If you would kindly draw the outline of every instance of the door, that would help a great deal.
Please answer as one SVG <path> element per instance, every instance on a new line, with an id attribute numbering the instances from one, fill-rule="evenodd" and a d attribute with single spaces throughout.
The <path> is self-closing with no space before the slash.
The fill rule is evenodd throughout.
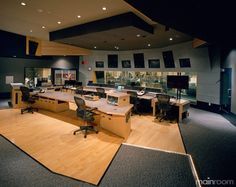
<path id="1" fill-rule="evenodd" d="M 221 73 L 221 100 L 222 110 L 226 112 L 230 112 L 231 110 L 231 90 L 232 74 L 232 68 L 224 68 L 224 69 Z"/>

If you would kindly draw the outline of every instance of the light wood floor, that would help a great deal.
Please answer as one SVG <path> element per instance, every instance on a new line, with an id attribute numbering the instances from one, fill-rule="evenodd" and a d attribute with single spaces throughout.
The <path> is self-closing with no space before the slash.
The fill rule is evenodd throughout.
<path id="1" fill-rule="evenodd" d="M 28 114 L 21 115 L 19 110 L 15 109 L 0 110 L 0 133 L 34 158 L 53 171 L 65 175 L 91 183 L 97 184 L 114 156 L 123 140 L 119 137 L 115 136 L 108 132 L 102 130 L 97 134 L 89 134 L 85 140 L 82 134 L 79 134 L 75 136 L 71 133 L 79 127 L 77 127 L 71 124 L 40 113 Z"/>
<path id="2" fill-rule="evenodd" d="M 148 147 L 170 151 L 182 153 L 185 153 L 185 150 L 177 123 L 171 123 L 164 121 L 160 122 L 150 115 L 151 116 L 142 116 L 136 115 L 131 117 L 131 129 L 132 129 L 131 133 L 126 142 L 126 143 L 138 145 Z"/>
<path id="3" fill-rule="evenodd" d="M 85 181 L 90 183 L 97 184 L 123 141 L 123 139 L 104 130 L 100 129 L 99 134 L 89 134 L 85 140 L 82 134 L 78 133 L 75 137 L 71 134 L 79 127 L 74 126 L 81 124 L 76 117 L 73 104 L 69 106 L 72 110 L 59 113 L 55 113 L 47 111 L 40 110 L 40 113 L 28 114 L 21 115 L 19 110 L 15 109 L 0 110 L 0 133 L 44 165 L 55 172 Z M 150 116 L 140 116 L 136 115 L 131 117 L 131 133 L 126 143 L 138 145 L 171 151 L 185 153 L 184 148 L 177 123 L 171 124 L 164 122 L 160 123 L 154 120 L 154 117 Z"/>

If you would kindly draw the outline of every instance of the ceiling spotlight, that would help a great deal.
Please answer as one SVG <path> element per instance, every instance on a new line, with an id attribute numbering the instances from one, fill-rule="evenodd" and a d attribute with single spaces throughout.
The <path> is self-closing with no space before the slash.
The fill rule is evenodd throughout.
<path id="1" fill-rule="evenodd" d="M 105 12 L 106 8 L 107 7 L 102 7 L 102 11 L 103 9 Z"/>
<path id="2" fill-rule="evenodd" d="M 172 39 L 174 38 L 169 38 L 170 41 L 174 40 Z"/>
<path id="3" fill-rule="evenodd" d="M 142 35 L 138 34 L 135 36 L 139 37 Z"/>
<path id="4" fill-rule="evenodd" d="M 43 26 L 42 25 L 42 29 L 45 29 L 47 27 Z"/>
<path id="5" fill-rule="evenodd" d="M 79 15 L 77 15 L 77 18 L 81 18 L 81 16 Z"/>
<path id="6" fill-rule="evenodd" d="M 33 31 L 34 30 L 30 30 L 31 34 Z"/>
<path id="7" fill-rule="evenodd" d="M 21 3 L 22 6 L 26 6 L 26 3 L 22 2 Z"/>
<path id="8" fill-rule="evenodd" d="M 152 44 L 148 44 L 148 47 L 152 46 L 150 45 Z"/>
<path id="9" fill-rule="evenodd" d="M 98 47 L 94 46 L 94 50 L 95 49 Z"/>
<path id="10" fill-rule="evenodd" d="M 56 23 L 61 24 L 61 22 L 59 21 Z"/>
<path id="11" fill-rule="evenodd" d="M 37 9 L 38 12 L 41 13 L 44 11 L 41 9 Z"/>

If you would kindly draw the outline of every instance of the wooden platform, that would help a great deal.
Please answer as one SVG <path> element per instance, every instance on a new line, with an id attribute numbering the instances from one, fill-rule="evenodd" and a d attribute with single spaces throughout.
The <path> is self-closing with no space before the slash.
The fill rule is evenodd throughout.
<path id="1" fill-rule="evenodd" d="M 63 119 L 65 121 L 56 119 L 56 116 L 50 117 L 43 114 L 37 113 L 32 114 L 28 113 L 23 115 L 20 114 L 20 110 L 16 109 L 0 110 L 0 133 L 34 158 L 54 172 L 94 184 L 98 184 L 98 183 L 105 171 L 118 149 L 123 140 L 123 139 L 108 132 L 104 131 L 100 131 L 99 134 L 89 134 L 86 139 L 80 134 L 74 136 L 73 131 L 79 127 L 66 122 L 67 117 Z"/>
<path id="2" fill-rule="evenodd" d="M 131 133 L 129 137 L 126 142 L 127 143 L 142 146 L 148 147 L 170 151 L 174 152 L 185 153 L 185 151 L 180 132 L 177 123 L 173 123 L 167 122 L 166 121 L 160 122 L 150 115 L 144 116 L 143 116 L 136 115 L 131 117 Z"/>
<path id="3" fill-rule="evenodd" d="M 54 172 L 68 176 L 97 185 L 109 164 L 123 141 L 123 139 L 110 133 L 107 131 L 100 129 L 99 134 L 89 134 L 85 140 L 82 134 L 73 135 L 73 131 L 76 130 L 81 123 L 77 118 L 74 110 L 76 108 L 74 104 L 70 103 L 71 110 L 58 113 L 54 113 L 49 111 L 40 110 L 39 113 L 21 115 L 19 109 L 12 109 L 0 110 L 0 133 L 34 158 Z M 131 117 L 131 133 L 126 143 L 177 152 L 185 153 L 184 147 L 182 141 L 178 126 L 176 123 L 156 122 L 153 116 L 141 116 L 137 115 Z"/>

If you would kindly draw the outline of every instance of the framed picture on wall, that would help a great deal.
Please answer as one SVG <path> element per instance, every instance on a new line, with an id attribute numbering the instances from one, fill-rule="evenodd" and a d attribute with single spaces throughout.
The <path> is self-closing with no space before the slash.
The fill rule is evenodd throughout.
<path id="1" fill-rule="evenodd" d="M 96 63 L 96 68 L 104 68 L 104 62 L 102 61 L 98 61 L 94 62 Z"/>
<path id="2" fill-rule="evenodd" d="M 122 68 L 131 68 L 131 61 L 129 60 L 122 60 Z"/>

